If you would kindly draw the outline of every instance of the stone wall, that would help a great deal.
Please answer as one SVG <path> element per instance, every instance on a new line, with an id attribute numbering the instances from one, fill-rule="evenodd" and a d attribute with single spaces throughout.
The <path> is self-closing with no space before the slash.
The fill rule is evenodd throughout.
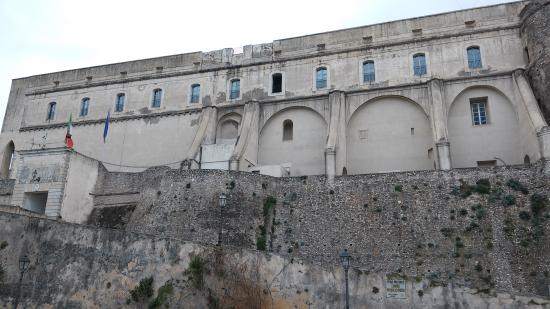
<path id="1" fill-rule="evenodd" d="M 527 76 L 528 76 L 542 111 L 544 114 L 547 122 L 550 122 L 550 21 L 550 0 L 533 0 L 524 9 L 521 14 L 522 23 L 521 32 L 522 38 L 526 47 L 526 51 L 528 59 Z"/>
<path id="2" fill-rule="evenodd" d="M 11 308 L 18 293 L 17 283 L 19 279 L 18 256 L 27 255 L 31 265 L 22 278 L 20 308 L 147 308 L 306 308 L 342 308 L 344 301 L 344 274 L 341 267 L 320 267 L 299 259 L 224 246 L 212 248 L 171 238 L 158 238 L 118 230 L 97 228 L 0 212 L 0 282 L 0 308 Z M 443 284 L 435 279 L 415 278 L 374 273 L 365 268 L 353 268 L 349 271 L 350 293 L 350 307 L 355 308 L 449 308 L 550 308 L 549 299 L 511 293 L 486 293 L 451 283 Z M 402 293 L 398 298 L 390 295 L 391 279 L 402 283 Z M 150 288 L 135 289 L 148 278 L 152 280 Z"/>
<path id="3" fill-rule="evenodd" d="M 15 183 L 15 179 L 4 179 L 0 180 L 0 205 L 9 205 L 11 201 L 12 196 Z"/>
<path id="4" fill-rule="evenodd" d="M 125 228 L 130 231 L 188 240 L 205 244 L 222 244 L 251 249 L 260 248 L 265 240 L 267 250 L 283 256 L 302 258 L 314 264 L 331 267 L 337 264 L 338 251 L 347 248 L 354 258 L 353 265 L 374 272 L 438 280 L 442 282 L 456 282 L 463 285 L 484 290 L 501 290 L 549 296 L 549 233 L 548 178 L 540 165 L 482 169 L 459 169 L 436 172 L 432 171 L 336 177 L 331 183 L 324 176 L 279 178 L 249 173 L 198 170 L 182 171 L 168 170 L 158 171 L 153 180 L 127 173 L 128 179 L 140 179 L 140 193 L 135 209 L 127 212 Z M 107 191 L 126 182 L 125 174 L 110 175 Z M 110 226 L 104 219 L 110 216 L 97 208 L 97 215 L 91 224 Z M 222 211 L 218 205 L 218 196 L 223 192 L 227 194 L 227 203 Z M 271 196 L 277 200 L 273 206 L 264 204 Z"/>

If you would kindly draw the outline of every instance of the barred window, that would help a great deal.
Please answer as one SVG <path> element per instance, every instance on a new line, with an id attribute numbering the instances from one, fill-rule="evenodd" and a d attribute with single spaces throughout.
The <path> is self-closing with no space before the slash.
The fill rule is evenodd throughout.
<path id="1" fill-rule="evenodd" d="M 83 98 L 81 103 L 80 116 L 85 116 L 87 115 L 89 111 L 89 107 L 90 99 L 86 97 L 87 98 Z"/>
<path id="2" fill-rule="evenodd" d="M 327 88 L 327 68 L 325 67 L 321 67 L 316 69 L 316 88 L 319 89 Z"/>
<path id="3" fill-rule="evenodd" d="M 370 82 L 375 81 L 375 71 L 374 62 L 372 61 L 367 61 L 363 63 L 363 81 L 366 82 Z"/>
<path id="4" fill-rule="evenodd" d="M 238 79 L 234 79 L 236 80 L 232 80 L 230 86 L 230 99 L 238 99 L 240 96 L 240 80 Z"/>
<path id="5" fill-rule="evenodd" d="M 419 76 L 421 76 L 427 74 L 427 71 L 426 58 L 425 54 L 421 53 L 422 54 L 416 54 L 413 56 L 414 74 L 414 75 Z"/>
<path id="6" fill-rule="evenodd" d="M 116 112 L 121 112 L 124 110 L 125 98 L 125 94 L 123 93 L 119 93 L 116 98 L 115 109 Z"/>
<path id="7" fill-rule="evenodd" d="M 56 108 L 56 102 L 50 102 L 48 106 L 47 115 L 47 120 L 53 120 L 55 116 Z"/>
<path id="8" fill-rule="evenodd" d="M 482 66 L 480 48 L 476 46 L 474 46 L 467 48 L 468 64 L 471 69 L 481 68 Z"/>
<path id="9" fill-rule="evenodd" d="M 162 91 L 162 89 L 155 89 L 153 92 L 152 103 L 152 107 L 160 107 L 161 103 Z"/>
<path id="10" fill-rule="evenodd" d="M 472 122 L 474 126 L 485 125 L 487 124 L 487 100 L 488 99 L 485 98 L 481 99 L 472 99 L 471 98 L 470 103 L 472 118 Z"/>
<path id="11" fill-rule="evenodd" d="M 199 103 L 200 97 L 200 86 L 199 84 L 195 84 L 191 86 L 191 94 L 190 103 Z"/>

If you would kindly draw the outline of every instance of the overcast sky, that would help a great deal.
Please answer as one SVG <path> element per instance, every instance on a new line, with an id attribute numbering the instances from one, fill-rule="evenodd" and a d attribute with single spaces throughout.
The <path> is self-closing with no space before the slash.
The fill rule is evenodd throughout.
<path id="1" fill-rule="evenodd" d="M 206 51 L 269 42 L 279 39 L 394 20 L 499 3 L 512 2 L 504 0 L 303 0 L 279 0 L 275 1 L 229 0 L 178 1 L 162 0 L 148 1 L 128 0 L 0 0 L 0 114 L 2 123 L 11 84 L 11 79 L 70 69 L 152 57 L 198 51 Z"/>

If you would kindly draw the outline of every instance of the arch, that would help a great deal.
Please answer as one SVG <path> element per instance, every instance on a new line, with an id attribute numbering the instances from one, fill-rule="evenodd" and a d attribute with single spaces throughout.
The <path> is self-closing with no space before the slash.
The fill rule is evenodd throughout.
<path id="1" fill-rule="evenodd" d="M 529 155 L 525 155 L 524 158 L 524 165 L 528 165 L 527 166 L 531 164 L 531 161 Z"/>
<path id="2" fill-rule="evenodd" d="M 15 153 L 15 147 L 13 141 L 10 141 L 6 146 L 3 153 L 2 158 L 2 163 L 0 169 L 0 177 L 3 179 L 7 179 L 10 177 L 11 171 L 13 168 L 13 161 Z"/>
<path id="3" fill-rule="evenodd" d="M 325 120 L 319 113 L 312 109 L 307 107 L 289 107 L 276 113 L 268 119 L 260 131 L 259 142 L 258 160 L 259 164 L 264 166 L 268 165 L 290 167 L 290 176 L 309 175 L 319 175 L 325 173 L 324 154 L 327 135 L 327 124 Z M 283 123 L 286 121 L 292 121 L 292 140 L 283 140 Z"/>
<path id="4" fill-rule="evenodd" d="M 399 96 L 383 96 L 368 101 L 363 104 L 353 113 L 348 122 L 347 129 L 347 174 L 360 174 L 378 172 L 421 170 L 428 170 L 433 169 L 433 158 L 429 157 L 430 149 L 434 148 L 432 131 L 429 120 L 424 110 L 419 104 L 409 99 Z"/>
<path id="5" fill-rule="evenodd" d="M 241 119 L 242 121 L 242 116 L 237 113 L 229 113 L 222 116 L 218 122 L 216 133 L 216 144 L 235 144 L 237 138 L 239 134 Z"/>
<path id="6" fill-rule="evenodd" d="M 516 109 L 508 97 L 495 87 L 484 85 L 474 85 L 464 89 L 454 98 L 448 110 L 447 121 L 448 132 L 453 166 L 458 168 L 467 167 L 476 167 L 480 162 L 493 161 L 498 157 L 508 164 L 523 164 L 523 156 L 519 151 L 519 122 Z M 473 114 L 472 105 L 476 107 L 480 104 L 484 104 L 484 109 L 486 120 L 485 124 L 474 121 L 478 114 Z M 496 160 L 497 164 L 502 164 L 502 160 Z"/>
<path id="7" fill-rule="evenodd" d="M 416 101 L 408 97 L 401 95 L 391 94 L 387 94 L 389 95 L 383 95 L 372 98 L 362 103 L 354 110 L 352 110 L 350 115 L 348 119 L 348 124 L 351 119 L 352 119 L 356 112 L 362 108 L 365 104 L 368 104 L 374 102 L 378 100 L 386 99 L 390 99 L 392 98 L 394 99 L 406 101 L 413 104 L 418 106 L 423 112 L 426 117 L 428 117 L 428 113 L 425 108 L 425 107 Z"/>

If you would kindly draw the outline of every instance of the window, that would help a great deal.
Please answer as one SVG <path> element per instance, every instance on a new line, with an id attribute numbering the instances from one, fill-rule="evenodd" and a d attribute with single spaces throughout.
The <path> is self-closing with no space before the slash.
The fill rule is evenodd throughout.
<path id="1" fill-rule="evenodd" d="M 292 121 L 287 119 L 283 123 L 283 141 L 288 141 L 293 139 L 293 123 Z"/>
<path id="2" fill-rule="evenodd" d="M 89 108 L 90 99 L 88 98 L 83 98 L 81 103 L 80 116 L 86 116 L 88 114 Z"/>
<path id="3" fill-rule="evenodd" d="M 155 89 L 153 92 L 152 103 L 152 107 L 160 107 L 161 103 L 162 91 L 161 89 Z"/>
<path id="4" fill-rule="evenodd" d="M 374 62 L 372 61 L 367 61 L 363 63 L 363 81 L 366 82 L 370 82 L 375 81 L 375 71 Z"/>
<path id="5" fill-rule="evenodd" d="M 316 88 L 318 89 L 322 89 L 327 87 L 327 68 L 325 67 L 321 67 L 316 70 Z"/>
<path id="6" fill-rule="evenodd" d="M 119 93 L 118 95 L 117 93 L 115 108 L 115 112 L 122 112 L 124 109 L 125 98 L 125 94 L 123 93 Z"/>
<path id="7" fill-rule="evenodd" d="M 282 91 L 282 74 L 280 73 L 276 73 L 272 75 L 272 93 L 281 93 Z"/>
<path id="8" fill-rule="evenodd" d="M 199 103 L 200 97 L 200 85 L 196 84 L 195 84 L 191 86 L 191 92 L 190 103 Z"/>
<path id="9" fill-rule="evenodd" d="M 487 112 L 486 108 L 487 104 L 487 100 L 488 99 L 485 98 L 481 99 L 471 99 L 470 102 L 472 118 L 473 125 L 475 126 L 482 125 L 486 125 L 487 123 Z"/>
<path id="10" fill-rule="evenodd" d="M 47 120 L 53 120 L 55 116 L 56 106 L 56 102 L 51 102 L 50 104 L 49 102 L 47 113 Z"/>
<path id="11" fill-rule="evenodd" d="M 474 46 L 467 48 L 467 50 L 468 64 L 469 68 L 474 69 L 483 67 L 482 66 L 480 48 L 476 46 Z"/>
<path id="12" fill-rule="evenodd" d="M 425 54 L 416 54 L 413 56 L 414 74 L 414 75 L 419 76 L 421 76 L 427 74 L 427 72 L 426 59 Z"/>
<path id="13" fill-rule="evenodd" d="M 234 79 L 236 80 L 232 80 L 230 84 L 230 99 L 238 99 L 240 96 L 240 80 L 238 79 Z"/>

